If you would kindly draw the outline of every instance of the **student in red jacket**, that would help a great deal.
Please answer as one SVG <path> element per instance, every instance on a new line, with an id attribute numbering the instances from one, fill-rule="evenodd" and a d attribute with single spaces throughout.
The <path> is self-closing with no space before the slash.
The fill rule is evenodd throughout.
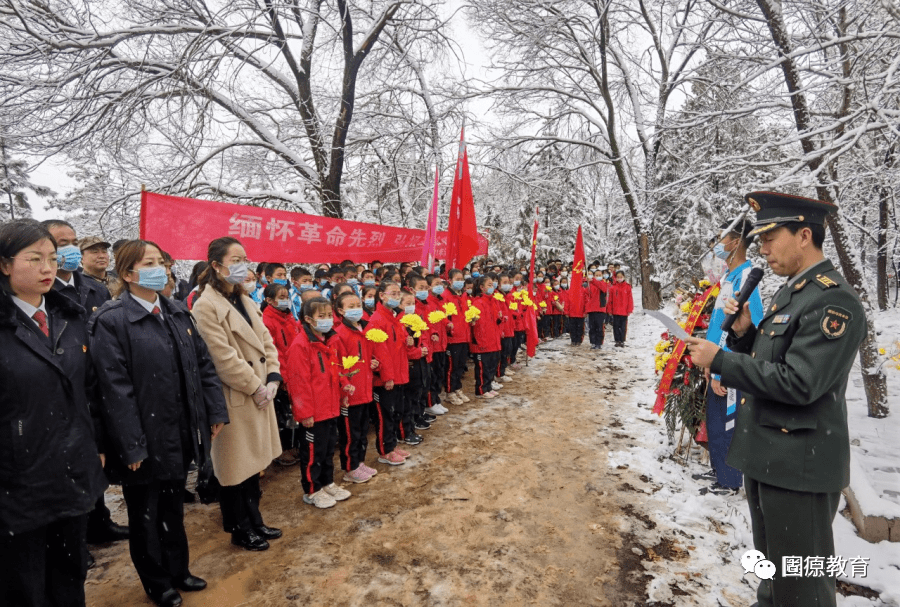
<path id="1" fill-rule="evenodd" d="M 562 336 L 563 332 L 564 294 L 561 289 L 561 286 L 558 278 L 553 278 L 551 284 L 552 291 L 548 295 L 547 306 L 548 314 L 550 317 L 550 325 L 551 335 L 554 339 Z"/>
<path id="2" fill-rule="evenodd" d="M 424 419 L 425 393 L 427 388 L 429 347 L 431 333 L 430 328 L 420 331 L 415 331 L 403 323 L 406 317 L 418 317 L 416 310 L 416 298 L 411 288 L 407 287 L 401 291 L 401 311 L 398 317 L 408 336 L 406 352 L 408 363 L 408 381 L 404 387 L 405 410 L 397 430 L 399 439 L 406 444 L 418 446 L 424 439 L 417 431 L 430 429 L 430 424 Z M 415 283 L 415 273 L 409 272 L 406 277 L 412 276 L 411 281 Z M 419 317 L 422 322 L 428 322 Z"/>
<path id="3" fill-rule="evenodd" d="M 589 282 L 588 289 L 590 294 L 586 308 L 588 316 L 589 339 L 591 344 L 591 349 L 600 349 L 604 342 L 605 333 L 604 326 L 608 303 L 608 294 L 612 287 L 604 277 L 605 273 L 600 270 L 595 270 L 592 275 L 587 276 Z"/>
<path id="4" fill-rule="evenodd" d="M 441 395 L 444 389 L 445 378 L 447 366 L 448 327 L 449 321 L 445 318 L 436 323 L 431 322 L 427 316 L 435 312 L 443 313 L 443 301 L 441 297 L 445 291 L 445 287 L 439 276 L 431 274 L 425 277 L 428 288 L 428 296 L 424 306 L 427 310 L 425 319 L 432 328 L 434 336 L 431 343 L 430 386 L 428 396 L 428 406 L 425 412 L 434 415 L 445 415 L 449 410 L 443 405 Z M 416 308 L 420 307 L 419 301 Z"/>
<path id="5" fill-rule="evenodd" d="M 403 386 L 408 382 L 407 335 L 405 329 L 396 317 L 396 312 L 401 302 L 401 286 L 391 280 L 382 280 L 376 291 L 376 305 L 366 327 L 367 339 L 369 333 L 376 329 L 387 336 L 386 341 L 374 342 L 374 356 L 379 362 L 374 374 L 373 405 L 371 413 L 376 432 L 376 448 L 379 454 L 378 462 L 394 466 L 403 464 L 409 453 L 397 447 L 398 437 L 396 429 L 405 409 Z"/>
<path id="6" fill-rule="evenodd" d="M 366 339 L 364 331 L 368 323 L 362 319 L 363 312 L 361 300 L 355 293 L 349 292 L 338 296 L 334 309 L 342 321 L 334 328 L 340 340 L 339 354 L 343 357 L 355 357 L 359 359 L 352 368 L 343 370 L 354 390 L 346 405 L 341 407 L 341 416 L 338 423 L 339 438 L 338 443 L 341 467 L 345 471 L 344 482 L 361 483 L 367 482 L 378 471 L 365 465 L 365 457 L 371 405 L 373 400 L 373 370 L 378 367 L 378 361 L 374 359 L 372 352 L 373 343 Z"/>
<path id="7" fill-rule="evenodd" d="M 374 311 L 377 298 L 377 286 L 365 285 L 362 289 L 363 317 L 363 320 L 368 321 Z"/>
<path id="8" fill-rule="evenodd" d="M 278 354 L 279 363 L 283 366 L 286 362 L 289 348 L 299 331 L 299 326 L 292 313 L 288 286 L 272 283 L 263 288 L 264 299 L 262 304 L 263 312 L 262 316 L 263 322 L 271 335 Z M 293 417 L 291 402 L 287 389 L 286 382 L 282 382 L 277 392 L 274 401 L 283 454 L 274 460 L 278 464 L 286 466 L 293 465 L 299 461 L 294 450 L 298 447 L 302 432 L 297 432 L 297 424 Z"/>
<path id="9" fill-rule="evenodd" d="M 583 343 L 585 323 L 585 309 L 589 301 L 590 295 L 590 289 L 586 287 L 586 283 L 574 284 L 576 283 L 561 282 L 567 287 L 562 291 L 565 295 L 565 314 L 568 319 L 568 331 L 572 346 L 579 346 Z M 581 292 L 581 297 L 577 298 L 575 295 L 576 290 Z"/>
<path id="10" fill-rule="evenodd" d="M 506 296 L 512 292 L 512 278 L 507 274 L 496 275 L 491 272 L 490 276 L 497 286 L 493 295 L 499 313 L 502 319 L 500 324 L 501 342 L 501 350 L 500 359 L 498 364 L 497 377 L 500 382 L 511 381 L 511 376 L 515 375 L 515 371 L 509 369 L 515 341 L 515 327 L 512 312 L 509 308 Z"/>
<path id="11" fill-rule="evenodd" d="M 612 299 L 609 310 L 612 315 L 613 330 L 616 347 L 624 347 L 624 343 L 627 335 L 627 325 L 628 317 L 633 311 L 634 305 L 631 285 L 626 281 L 624 272 L 616 271 L 616 283 L 612 288 Z"/>
<path id="12" fill-rule="evenodd" d="M 478 315 L 472 321 L 472 335 L 470 349 L 474 356 L 475 366 L 475 393 L 477 398 L 494 398 L 499 395 L 494 388 L 499 386 L 493 383 L 501 350 L 501 334 L 499 325 L 502 321 L 497 308 L 493 295 L 495 289 L 493 281 L 489 276 L 481 276 L 474 281 L 471 305 L 479 310 Z"/>
<path id="13" fill-rule="evenodd" d="M 470 328 L 465 319 L 465 312 L 467 308 L 467 302 L 464 276 L 462 271 L 457 269 L 451 269 L 448 274 L 450 285 L 439 298 L 443 305 L 450 304 L 455 308 L 455 314 L 448 315 L 448 355 L 445 385 L 445 390 L 451 404 L 458 405 L 470 400 L 462 393 L 462 378 L 465 372 L 466 361 L 469 355 Z"/>
<path id="14" fill-rule="evenodd" d="M 351 496 L 350 492 L 334 484 L 333 456 L 337 440 L 337 422 L 342 404 L 346 405 L 347 396 L 353 394 L 354 388 L 341 373 L 341 362 L 337 350 L 339 339 L 333 328 L 333 314 L 331 305 L 326 298 L 316 297 L 304 303 L 302 309 L 302 328 L 289 349 L 285 375 L 292 401 L 294 417 L 305 429 L 306 444 L 300 447 L 301 481 L 304 492 L 303 501 L 318 508 L 328 508 Z"/>
<path id="15" fill-rule="evenodd" d="M 516 361 L 520 348 L 527 343 L 526 333 L 527 327 L 526 308 L 522 302 L 521 297 L 517 298 L 515 294 L 521 291 L 527 293 L 527 287 L 524 283 L 522 271 L 513 273 L 513 287 L 507 298 L 507 304 L 513 313 L 515 338 L 513 353 L 511 359 L 510 368 L 517 372 L 521 367 Z"/>

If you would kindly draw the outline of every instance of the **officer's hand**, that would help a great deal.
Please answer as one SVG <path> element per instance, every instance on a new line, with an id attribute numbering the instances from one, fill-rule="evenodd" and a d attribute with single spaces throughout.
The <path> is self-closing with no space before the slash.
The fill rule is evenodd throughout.
<path id="1" fill-rule="evenodd" d="M 701 339 L 693 337 L 689 337 L 685 341 L 689 349 L 692 360 L 695 365 L 706 368 L 709 368 L 713 359 L 720 349 L 716 344 L 705 339 Z"/>
<path id="2" fill-rule="evenodd" d="M 739 316 L 735 320 L 732 326 L 733 332 L 739 337 L 743 336 L 752 325 L 752 321 L 749 309 L 749 302 L 745 302 L 742 310 Z M 725 303 L 724 312 L 727 315 L 731 315 L 737 312 L 738 306 L 737 300 L 733 298 L 728 298 Z"/>
<path id="3" fill-rule="evenodd" d="M 727 388 L 724 387 L 719 380 L 713 378 L 711 381 L 711 386 L 714 393 L 719 396 L 723 397 L 727 395 Z"/>
<path id="4" fill-rule="evenodd" d="M 211 439 L 215 439 L 224 427 L 225 423 L 219 423 L 211 425 Z"/>
<path id="5" fill-rule="evenodd" d="M 315 420 L 315 418 L 311 416 L 302 420 L 300 420 L 301 424 L 306 428 L 312 428 L 314 424 Z"/>
<path id="6" fill-rule="evenodd" d="M 128 468 L 132 471 L 136 471 L 140 468 L 142 461 L 138 461 L 138 462 L 131 464 L 128 465 Z"/>

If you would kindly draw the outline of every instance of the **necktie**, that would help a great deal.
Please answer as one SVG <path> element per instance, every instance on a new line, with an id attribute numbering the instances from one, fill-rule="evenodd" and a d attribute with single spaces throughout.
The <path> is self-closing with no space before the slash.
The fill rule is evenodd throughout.
<path id="1" fill-rule="evenodd" d="M 154 307 L 152 310 L 152 314 L 157 315 L 159 315 L 161 312 L 160 308 L 158 306 L 154 306 Z"/>
<path id="2" fill-rule="evenodd" d="M 37 310 L 34 314 L 32 318 L 37 322 L 39 328 L 43 333 L 47 337 L 49 337 L 49 329 L 47 321 L 47 317 L 46 313 L 41 310 Z"/>

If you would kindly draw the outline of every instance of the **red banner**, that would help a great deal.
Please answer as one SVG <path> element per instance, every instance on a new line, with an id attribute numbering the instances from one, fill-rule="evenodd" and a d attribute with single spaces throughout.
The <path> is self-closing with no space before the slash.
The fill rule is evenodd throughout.
<path id="1" fill-rule="evenodd" d="M 418 260 L 426 237 L 425 230 L 393 227 L 257 207 L 142 192 L 140 222 L 140 238 L 155 242 L 174 258 L 184 260 L 206 260 L 208 243 L 221 236 L 232 236 L 240 240 L 250 260 L 288 263 L 339 263 L 347 258 L 359 264 L 376 260 L 388 263 Z M 447 232 L 437 232 L 436 258 L 445 259 Z M 479 255 L 487 255 L 488 239 L 478 234 Z"/>

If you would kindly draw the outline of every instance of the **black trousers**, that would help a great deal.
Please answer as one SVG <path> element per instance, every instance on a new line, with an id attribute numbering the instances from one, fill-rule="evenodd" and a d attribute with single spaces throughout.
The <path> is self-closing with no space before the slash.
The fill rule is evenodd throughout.
<path id="1" fill-rule="evenodd" d="M 222 486 L 220 490 L 219 501 L 223 519 L 223 527 L 225 531 L 231 533 L 241 530 L 245 531 L 251 528 L 262 526 L 263 522 L 259 508 L 261 493 L 258 474 L 254 474 L 240 484 L 231 486 Z"/>
<path id="2" fill-rule="evenodd" d="M 87 514 L 87 536 L 89 543 L 95 543 L 93 538 L 101 537 L 105 529 L 112 523 L 110 510 L 105 504 L 105 493 L 97 501 L 93 510 Z"/>
<path id="3" fill-rule="evenodd" d="M 506 369 L 511 363 L 514 358 L 516 339 L 515 337 L 505 337 L 501 339 L 501 350 L 498 365 L 497 377 L 504 377 L 505 375 Z"/>
<path id="4" fill-rule="evenodd" d="M 445 383 L 443 379 L 446 374 L 447 360 L 447 351 L 442 352 L 434 352 L 432 356 L 432 361 L 430 365 L 430 378 L 429 389 L 427 397 L 427 406 L 430 407 L 441 403 L 440 394 L 444 387 Z"/>
<path id="5" fill-rule="evenodd" d="M 558 337 L 562 336 L 565 331 L 564 315 L 560 314 L 556 314 L 552 316 L 553 336 Z"/>
<path id="6" fill-rule="evenodd" d="M 145 591 L 150 595 L 157 597 L 172 587 L 174 581 L 183 579 L 189 575 L 189 553 L 188 542 L 184 526 L 184 511 L 183 502 L 186 479 L 154 480 L 146 484 L 124 484 L 122 488 L 128 514 L 130 533 L 129 546 L 131 558 Z"/>
<path id="7" fill-rule="evenodd" d="M 414 428 L 411 424 L 415 418 L 421 417 L 427 405 L 428 393 L 430 389 L 430 370 L 427 358 L 423 358 L 409 361 L 409 372 L 410 380 L 405 387 L 405 398 L 407 406 L 407 416 L 410 422 L 410 426 L 406 430 L 414 432 Z"/>
<path id="8" fill-rule="evenodd" d="M 627 328 L 628 316 L 618 315 L 613 315 L 612 318 L 613 332 L 614 338 L 616 343 L 624 343 L 627 336 Z"/>
<path id="9" fill-rule="evenodd" d="M 370 417 L 375 429 L 376 439 L 376 450 L 382 456 L 391 452 L 396 448 L 397 440 L 393 425 L 395 407 L 398 400 L 403 401 L 402 386 L 395 386 L 392 390 L 388 390 L 383 387 L 373 387 L 373 401 L 370 411 Z"/>
<path id="10" fill-rule="evenodd" d="M 338 420 L 338 443 L 341 469 L 349 472 L 355 470 L 365 459 L 365 454 L 367 446 L 367 437 L 369 425 L 369 411 L 371 403 L 361 404 L 341 407 L 341 416 Z"/>
<path id="11" fill-rule="evenodd" d="M 551 337 L 550 330 L 550 317 L 545 314 L 538 318 L 537 322 L 538 334 L 540 339 L 546 339 Z"/>
<path id="12" fill-rule="evenodd" d="M 527 338 L 526 331 L 515 331 L 515 345 L 513 355 L 511 359 L 511 364 L 515 364 L 520 348 L 527 343 Z"/>
<path id="13" fill-rule="evenodd" d="M 15 607 L 85 607 L 84 585 L 87 569 L 86 529 L 87 525 L 87 514 L 57 521 L 33 530 L 13 535 L 3 534 L 0 541 L 0 605 Z"/>
<path id="14" fill-rule="evenodd" d="M 590 344 L 596 346 L 603 346 L 605 334 L 604 330 L 605 312 L 588 312 L 588 330 Z"/>
<path id="15" fill-rule="evenodd" d="M 452 344 L 448 344 L 448 356 L 445 388 L 448 393 L 457 391 L 462 389 L 462 379 L 466 369 L 466 363 L 469 353 L 469 347 L 468 343 Z"/>
<path id="16" fill-rule="evenodd" d="M 499 351 L 494 352 L 480 353 L 473 355 L 475 363 L 475 391 L 476 395 L 482 395 L 492 390 L 491 384 L 495 376 L 500 355 Z"/>
<path id="17" fill-rule="evenodd" d="M 761 580 L 756 593 L 760 607 L 786 606 L 797 607 L 835 607 L 835 577 L 783 577 L 782 556 L 799 557 L 804 565 L 807 557 L 819 557 L 825 561 L 834 556 L 833 525 L 840 498 L 840 492 L 826 493 L 799 492 L 766 484 L 745 476 L 745 489 L 750 510 L 754 547 L 776 565 L 776 574 L 772 580 Z"/>
<path id="18" fill-rule="evenodd" d="M 582 317 L 568 317 L 568 332 L 570 336 L 572 344 L 579 344 L 583 343 L 585 319 Z"/>
<path id="19" fill-rule="evenodd" d="M 312 428 L 304 428 L 304 442 L 299 449 L 301 472 L 301 484 L 305 494 L 314 494 L 323 487 L 334 483 L 334 466 L 333 459 L 338 439 L 338 433 L 337 428 L 339 417 L 326 420 L 315 422 Z"/>
<path id="20" fill-rule="evenodd" d="M 296 447 L 300 444 L 300 440 L 302 436 L 301 428 L 290 428 L 294 421 L 291 400 L 286 390 L 282 387 L 280 387 L 274 399 L 274 404 L 282 450 L 285 451 Z"/>

